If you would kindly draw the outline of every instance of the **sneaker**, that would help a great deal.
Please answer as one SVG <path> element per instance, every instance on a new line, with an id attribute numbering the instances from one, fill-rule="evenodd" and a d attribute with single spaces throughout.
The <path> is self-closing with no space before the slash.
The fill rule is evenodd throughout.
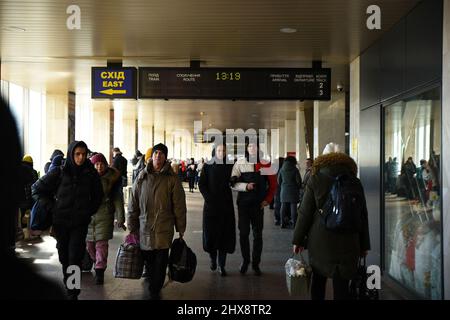
<path id="1" fill-rule="evenodd" d="M 214 261 L 212 261 L 210 265 L 210 269 L 213 271 L 215 271 L 217 268 L 217 263 Z"/>

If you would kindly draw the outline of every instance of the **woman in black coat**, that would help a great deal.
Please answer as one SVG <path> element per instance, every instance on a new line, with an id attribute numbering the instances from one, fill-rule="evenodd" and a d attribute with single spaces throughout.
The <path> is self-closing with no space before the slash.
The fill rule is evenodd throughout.
<path id="1" fill-rule="evenodd" d="M 226 148 L 224 144 L 219 144 L 214 147 L 212 155 L 212 160 L 203 167 L 199 182 L 199 188 L 204 198 L 203 221 L 203 249 L 210 254 L 211 262 L 210 267 L 213 271 L 217 269 L 217 255 L 219 259 L 219 271 L 222 276 L 226 276 L 225 266 L 227 253 L 233 253 L 235 249 L 236 240 L 234 208 L 233 203 L 232 192 L 229 186 L 229 182 L 233 165 L 226 163 Z"/>

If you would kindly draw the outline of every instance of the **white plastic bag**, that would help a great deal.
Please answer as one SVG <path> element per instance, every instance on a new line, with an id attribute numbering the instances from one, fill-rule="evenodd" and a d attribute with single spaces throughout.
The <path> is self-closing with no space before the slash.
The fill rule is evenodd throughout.
<path id="1" fill-rule="evenodd" d="M 285 265 L 286 275 L 286 280 L 288 291 L 291 296 L 298 296 L 306 298 L 309 297 L 311 277 L 312 273 L 312 269 L 305 261 L 302 255 L 300 253 L 300 260 L 295 259 L 294 256 L 288 259 Z"/>

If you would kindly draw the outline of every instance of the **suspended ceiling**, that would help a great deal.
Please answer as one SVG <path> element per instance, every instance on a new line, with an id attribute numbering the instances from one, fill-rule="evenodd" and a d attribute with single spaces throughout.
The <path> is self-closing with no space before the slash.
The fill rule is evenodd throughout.
<path id="1" fill-rule="evenodd" d="M 380 0 L 375 3 L 381 7 L 382 30 L 369 31 L 366 26 L 366 8 L 374 2 L 367 0 L 254 0 L 240 1 L 182 0 L 88 1 L 84 0 L 72 1 L 51 0 L 41 1 L 0 0 L 0 34 L 1 74 L 2 78 L 42 92 L 53 93 L 65 93 L 72 90 L 79 95 L 90 95 L 90 67 L 95 66 L 105 66 L 108 59 L 122 59 L 125 66 L 188 66 L 190 60 L 200 60 L 205 67 L 212 66 L 311 67 L 311 60 L 322 60 L 324 67 L 332 68 L 332 89 L 340 81 L 348 91 L 349 63 L 375 41 L 419 2 L 415 0 Z M 245 103 L 238 119 L 236 113 L 229 112 L 230 108 L 216 107 L 210 110 L 211 121 L 219 124 L 221 119 L 230 118 L 243 127 L 256 109 Z M 70 4 L 77 4 L 81 10 L 81 30 L 68 30 L 66 26 L 67 15 L 66 10 Z M 283 102 L 284 108 L 279 108 L 280 102 L 266 102 L 255 111 L 278 108 L 281 117 L 291 118 L 298 102 Z M 189 120 L 193 120 L 199 112 L 199 102 L 174 102 L 174 105 L 182 105 Z M 273 118 L 273 112 L 260 114 L 257 126 L 267 126 L 267 115 Z M 152 106 L 164 112 L 164 105 L 144 100 L 139 106 Z M 298 29 L 295 33 L 283 33 L 279 30 L 286 27 Z M 201 109 L 207 108 L 207 102 L 201 102 Z M 224 102 L 221 106 L 226 106 L 232 102 Z"/>

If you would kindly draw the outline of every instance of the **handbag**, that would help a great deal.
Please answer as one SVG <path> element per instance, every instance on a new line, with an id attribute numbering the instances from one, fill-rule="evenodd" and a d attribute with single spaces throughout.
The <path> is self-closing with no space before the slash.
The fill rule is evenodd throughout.
<path id="1" fill-rule="evenodd" d="M 305 261 L 302 254 L 300 252 L 300 260 L 295 259 L 293 254 L 287 261 L 285 265 L 286 275 L 286 282 L 288 290 L 290 296 L 297 296 L 305 298 L 309 297 L 311 281 L 312 269 Z"/>
<path id="2" fill-rule="evenodd" d="M 367 284 L 368 275 L 367 274 L 366 257 L 359 259 L 358 263 L 357 272 L 353 279 L 350 282 L 350 288 L 349 286 L 350 295 L 353 299 L 360 300 L 379 300 L 379 293 L 377 289 L 368 289 Z"/>

